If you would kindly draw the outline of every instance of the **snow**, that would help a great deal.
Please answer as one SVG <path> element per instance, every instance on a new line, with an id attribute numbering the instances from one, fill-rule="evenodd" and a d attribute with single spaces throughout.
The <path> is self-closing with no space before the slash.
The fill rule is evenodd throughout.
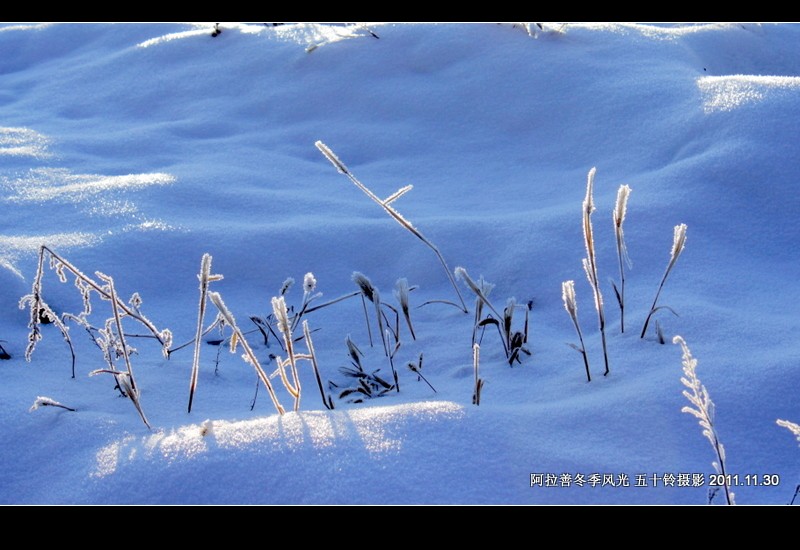
<path id="1" fill-rule="evenodd" d="M 686 242 L 658 301 L 680 314 L 656 313 L 668 341 L 681 334 L 698 363 L 696 373 L 716 406 L 715 426 L 732 475 L 780 475 L 778 486 L 736 486 L 737 504 L 786 504 L 800 481 L 800 452 L 792 434 L 775 420 L 800 423 L 797 304 L 800 299 L 796 178 L 800 107 L 800 25 L 735 25 L 547 24 L 532 37 L 525 28 L 493 24 L 266 25 L 221 23 L 221 35 L 211 38 L 212 24 L 14 24 L 0 27 L 0 257 L 0 340 L 13 359 L 0 362 L 0 503 L 564 503 L 705 504 L 715 453 L 684 406 L 680 347 L 639 335 L 669 258 L 674 227 L 686 223 Z M 263 386 L 251 411 L 256 379 L 252 367 L 220 347 L 203 343 L 192 413 L 186 413 L 193 346 L 163 357 L 157 342 L 129 337 L 141 404 L 153 429 L 145 427 L 130 400 L 119 396 L 111 376 L 87 376 L 107 365 L 85 331 L 71 323 L 78 377 L 70 379 L 70 354 L 55 326 L 45 325 L 30 364 L 24 361 L 29 313 L 16 307 L 34 280 L 39 245 L 46 244 L 90 276 L 98 271 L 111 275 L 122 302 L 138 292 L 143 314 L 182 344 L 196 334 L 199 266 L 204 252 L 213 255 L 213 273 L 225 276 L 210 283 L 246 332 L 249 315 L 267 316 L 284 280 L 312 272 L 318 303 L 354 292 L 353 272 L 363 272 L 391 305 L 396 281 L 406 277 L 416 341 L 400 319 L 401 346 L 395 358 L 402 390 L 358 404 L 334 397 L 335 411 L 324 408 L 309 362 L 298 363 L 303 390 L 300 411 L 278 416 Z M 509 368 L 495 329 L 488 326 L 480 349 L 481 404 L 475 407 L 472 335 L 475 296 L 462 280 L 457 282 L 471 313 L 429 300 L 459 300 L 434 253 L 371 201 L 314 146 L 319 140 L 378 198 L 414 186 L 390 205 L 436 246 L 448 263 L 496 285 L 489 297 L 496 307 L 531 301 L 529 357 Z M 364 369 L 392 379 L 375 326 L 370 349 L 360 297 L 306 314 L 323 379 L 348 384 L 338 369 L 349 365 L 346 336 L 364 352 Z M 603 357 L 592 292 L 580 265 L 585 253 L 581 217 L 587 174 L 594 167 L 596 269 L 604 298 L 610 374 L 602 377 Z M 631 185 L 624 235 L 633 267 L 626 274 L 626 333 L 619 334 L 619 312 L 610 282 L 619 278 L 612 215 L 618 188 Z M 82 311 L 81 294 L 47 270 L 42 295 L 58 313 Z M 572 279 L 593 380 L 587 384 L 574 327 L 561 299 L 562 282 Z M 254 332 L 246 337 L 268 375 L 283 352 Z M 585 486 L 531 486 L 531 474 L 586 478 Z M 704 474 L 705 484 L 664 487 L 664 475 Z M 91 321 L 102 328 L 112 309 L 94 295 Z M 405 366 L 424 353 L 423 373 L 436 393 Z M 297 284 L 286 293 L 286 305 L 302 307 L 304 289 Z M 277 397 L 289 412 L 293 399 L 275 377 Z M 77 410 L 31 406 L 41 396 Z M 627 477 L 631 487 L 603 485 Z M 125 330 L 142 330 L 126 318 Z"/>

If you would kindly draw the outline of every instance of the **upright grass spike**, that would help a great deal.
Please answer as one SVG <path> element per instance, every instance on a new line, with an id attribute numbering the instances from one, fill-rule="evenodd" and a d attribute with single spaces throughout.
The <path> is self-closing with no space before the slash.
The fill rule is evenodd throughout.
<path id="1" fill-rule="evenodd" d="M 620 285 L 619 290 L 612 280 L 612 285 L 616 295 L 620 309 L 620 323 L 621 333 L 624 333 L 624 318 L 625 276 L 624 267 L 626 264 L 630 270 L 631 264 L 628 254 L 624 236 L 623 224 L 625 219 L 627 208 L 627 204 L 631 189 L 628 185 L 621 185 L 618 191 L 615 208 L 612 215 L 616 240 L 616 245 L 619 264 L 620 280 Z"/>
<path id="2" fill-rule="evenodd" d="M 305 342 L 309 353 L 310 359 L 324 406 L 331 411 L 335 408 L 331 396 L 326 394 L 320 373 L 307 320 L 304 320 L 302 324 Z"/>
<path id="3" fill-rule="evenodd" d="M 294 284 L 295 282 L 294 278 L 290 277 L 287 277 L 282 284 L 279 293 L 280 296 L 284 296 L 291 288 Z"/>
<path id="4" fill-rule="evenodd" d="M 479 377 L 480 347 L 479 343 L 473 343 L 473 356 L 474 378 L 474 388 L 472 400 L 474 405 L 479 406 L 480 402 L 482 389 L 484 385 L 484 380 Z"/>
<path id="5" fill-rule="evenodd" d="M 487 300 L 495 285 L 486 281 L 482 274 L 474 285 L 480 290 L 480 294 L 476 293 L 475 308 L 474 307 L 475 314 L 473 327 L 472 342 L 473 345 L 478 343 L 477 332 L 480 324 L 483 318 L 483 308 L 484 300 Z M 483 328 L 485 329 L 485 324 Z"/>
<path id="6" fill-rule="evenodd" d="M 294 314 L 291 323 L 291 329 L 294 331 L 302 319 L 304 315 L 308 312 L 310 304 L 318 298 L 322 296 L 322 292 L 315 292 L 317 281 L 312 272 L 309 272 L 305 274 L 303 281 L 303 296 L 302 303 L 298 312 Z M 324 304 L 321 306 L 328 305 L 330 304 Z"/>
<path id="7" fill-rule="evenodd" d="M 399 303 L 404 316 L 412 338 L 412 340 L 416 340 L 416 337 L 410 317 L 409 298 L 409 286 L 406 278 L 401 278 L 396 281 L 395 296 Z"/>
<path id="8" fill-rule="evenodd" d="M 597 265 L 591 216 L 595 209 L 593 198 L 593 186 L 596 169 L 593 167 L 588 174 L 586 196 L 583 203 L 583 231 L 587 256 L 582 262 L 584 270 L 592 288 L 598 317 L 599 328 L 601 335 L 603 349 L 605 369 L 604 376 L 609 373 L 609 368 L 606 339 L 605 330 L 605 321 L 603 300 L 599 285 Z"/>
<path id="9" fill-rule="evenodd" d="M 459 299 L 460 307 L 464 313 L 469 313 L 451 272 L 438 248 L 398 212 L 391 204 L 393 202 L 412 189 L 411 185 L 405 186 L 383 200 L 378 197 L 355 177 L 338 157 L 322 141 L 318 141 L 314 144 L 320 151 L 334 166 L 338 171 L 346 176 L 363 192 L 389 215 L 403 227 L 427 245 L 436 255 L 445 271 L 449 280 Z"/>
<path id="10" fill-rule="evenodd" d="M 378 325 L 378 329 L 381 335 L 384 352 L 387 357 L 389 356 L 389 345 L 386 336 L 386 331 L 384 328 L 384 323 L 383 314 L 381 306 L 381 299 L 379 290 L 375 287 L 373 290 L 373 302 L 376 312 L 376 317 Z"/>
<path id="11" fill-rule="evenodd" d="M 387 355 L 393 375 L 395 391 L 400 392 L 399 377 L 394 364 L 394 358 L 401 347 L 401 343 L 396 332 L 393 337 L 391 329 L 386 327 L 385 332 L 385 339 L 388 344 L 394 336 L 394 345 L 389 345 L 389 351 Z"/>
<path id="12" fill-rule="evenodd" d="M 683 376 L 680 382 L 689 390 L 683 390 L 682 394 L 688 399 L 692 406 L 684 406 L 680 411 L 691 414 L 697 418 L 702 430 L 703 435 L 708 439 L 716 455 L 716 461 L 712 462 L 713 467 L 722 480 L 727 504 L 734 504 L 734 495 L 729 486 L 729 478 L 726 472 L 726 460 L 725 449 L 720 441 L 714 425 L 714 416 L 715 408 L 708 392 L 697 376 L 696 371 L 697 363 L 683 338 L 679 336 L 674 336 L 673 343 L 680 344 L 682 351 Z"/>
<path id="13" fill-rule="evenodd" d="M 200 273 L 198 274 L 200 295 L 198 310 L 198 317 L 194 344 L 193 365 L 191 374 L 188 407 L 187 413 L 190 413 L 192 409 L 193 397 L 196 389 L 198 377 L 202 335 L 209 283 L 221 280 L 223 275 L 212 275 L 211 270 L 212 256 L 207 253 L 202 256 Z"/>
<path id="14" fill-rule="evenodd" d="M 573 344 L 568 344 L 582 355 L 585 367 L 588 382 L 591 382 L 589 364 L 584 342 L 578 321 L 576 298 L 574 286 L 574 281 L 570 280 L 562 283 L 562 298 L 565 308 L 573 322 L 573 324 L 579 337 L 580 347 Z"/>
<path id="15" fill-rule="evenodd" d="M 657 291 L 654 301 L 644 323 L 640 336 L 643 339 L 646 333 L 651 317 L 661 308 L 657 306 L 658 299 L 669 274 L 683 251 L 685 246 L 687 228 L 686 224 L 681 224 L 674 227 L 674 236 L 670 259 Z"/>

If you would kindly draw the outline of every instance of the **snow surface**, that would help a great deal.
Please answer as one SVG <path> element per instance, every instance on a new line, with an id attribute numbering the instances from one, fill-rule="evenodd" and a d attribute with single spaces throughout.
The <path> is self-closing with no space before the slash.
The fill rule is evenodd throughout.
<path id="1" fill-rule="evenodd" d="M 489 24 L 394 24 L 362 26 L 296 24 L 275 27 L 223 23 L 221 35 L 211 38 L 211 24 L 0 25 L 0 338 L 13 359 L 0 362 L 0 503 L 706 503 L 708 487 L 633 487 L 636 474 L 712 473 L 713 451 L 684 407 L 680 348 L 638 336 L 668 259 L 675 224 L 688 224 L 688 242 L 659 300 L 680 314 L 657 313 L 667 337 L 682 334 L 699 363 L 698 374 L 716 404 L 716 425 L 731 474 L 778 474 L 778 487 L 736 487 L 737 503 L 788 503 L 800 478 L 800 448 L 778 418 L 800 423 L 798 210 L 797 170 L 800 106 L 800 25 L 548 25 L 535 39 L 519 26 Z M 70 379 L 68 349 L 52 324 L 27 364 L 27 315 L 16 304 L 31 289 L 38 246 L 44 242 L 85 272 L 112 274 L 121 297 L 139 292 L 146 315 L 182 343 L 195 336 L 200 258 L 207 251 L 224 280 L 212 283 L 244 327 L 248 315 L 266 315 L 284 279 L 313 272 L 326 299 L 354 291 L 353 270 L 369 275 L 387 303 L 400 276 L 419 288 L 411 293 L 412 309 L 428 300 L 457 300 L 435 255 L 338 173 L 313 144 L 325 142 L 363 183 L 382 198 L 411 183 L 415 189 L 392 204 L 440 248 L 449 265 L 492 281 L 494 305 L 532 300 L 530 356 L 510 369 L 495 334 L 487 331 L 481 351 L 482 401 L 472 406 L 472 317 L 440 303 L 411 310 L 418 339 L 414 343 L 401 323 L 400 393 L 325 411 L 311 369 L 302 364 L 302 409 L 279 418 L 262 388 L 253 412 L 254 369 L 223 350 L 215 375 L 216 346 L 204 345 L 193 412 L 186 414 L 192 347 L 164 359 L 152 340 L 130 339 L 139 352 L 132 359 L 150 432 L 108 376 L 86 376 L 105 363 L 82 328 L 71 328 L 78 354 L 77 379 Z M 308 315 L 323 378 L 341 382 L 348 334 L 366 354 L 365 365 L 390 377 L 382 350 L 369 348 L 360 302 L 352 299 Z M 593 225 L 606 312 L 611 374 L 605 377 L 592 293 L 581 267 L 584 250 L 580 215 L 587 173 L 596 165 Z M 627 273 L 625 335 L 609 280 L 618 278 L 611 214 L 619 184 L 632 186 L 625 228 L 633 269 Z M 629 475 L 631 487 L 530 487 L 530 473 Z M 587 384 L 580 356 L 564 344 L 578 340 L 561 300 L 561 282 L 575 279 L 579 314 L 594 378 Z M 80 311 L 80 296 L 48 270 L 43 295 L 58 312 Z M 421 353 L 434 393 L 403 366 Z M 270 348 L 251 335 L 259 359 L 274 371 Z M 30 408 L 40 395 L 76 409 Z M 95 325 L 110 316 L 108 304 L 95 299 Z M 303 299 L 299 282 L 286 297 L 295 306 Z M 279 399 L 291 410 L 291 397 L 279 386 Z M 459 282 L 471 310 L 475 297 Z"/>

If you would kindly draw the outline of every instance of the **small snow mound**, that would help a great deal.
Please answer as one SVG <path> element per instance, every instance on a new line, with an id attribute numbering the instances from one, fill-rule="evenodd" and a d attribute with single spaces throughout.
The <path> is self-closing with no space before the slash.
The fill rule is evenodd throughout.
<path id="1" fill-rule="evenodd" d="M 130 436 L 126 436 L 103 447 L 96 454 L 96 463 L 91 477 L 105 477 L 114 473 L 127 462 L 139 459 L 169 463 L 191 460 L 214 451 L 214 449 L 241 452 L 253 451 L 262 452 L 309 449 L 315 452 L 325 449 L 358 447 L 363 449 L 373 456 L 399 452 L 403 446 L 405 437 L 410 431 L 408 424 L 428 424 L 433 422 L 458 420 L 465 415 L 463 406 L 446 400 L 338 411 L 302 411 L 238 421 L 210 420 L 149 434 L 140 439 Z"/>
<path id="2" fill-rule="evenodd" d="M 137 47 L 142 48 L 146 48 L 175 40 L 197 36 L 205 35 L 210 36 L 212 31 L 212 23 L 207 23 L 205 24 L 196 24 L 195 26 L 200 28 L 195 28 L 191 30 L 171 33 L 154 38 L 146 40 L 138 44 Z"/>
<path id="3" fill-rule="evenodd" d="M 797 92 L 800 88 L 800 77 L 788 76 L 727 75 L 725 76 L 712 76 L 702 77 L 697 80 L 697 85 L 703 97 L 703 108 L 706 113 L 731 111 L 749 104 L 761 102 L 771 96 L 788 92 Z"/>
<path id="4" fill-rule="evenodd" d="M 149 173 L 108 176 L 89 174 L 73 174 L 64 169 L 42 168 L 30 169 L 28 177 L 7 181 L 6 185 L 17 192 L 8 199 L 15 202 L 26 201 L 43 201 L 57 199 L 64 199 L 70 202 L 80 202 L 91 196 L 115 190 L 137 189 L 154 185 L 164 185 L 174 183 L 176 177 L 165 173 Z"/>

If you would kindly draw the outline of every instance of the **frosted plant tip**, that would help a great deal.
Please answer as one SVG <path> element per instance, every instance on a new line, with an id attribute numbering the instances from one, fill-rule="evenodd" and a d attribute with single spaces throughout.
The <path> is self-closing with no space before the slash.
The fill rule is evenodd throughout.
<path id="1" fill-rule="evenodd" d="M 282 296 L 286 294 L 294 284 L 295 280 L 291 277 L 287 277 L 282 284 L 279 294 Z"/>
<path id="2" fill-rule="evenodd" d="M 685 224 L 681 224 L 674 227 L 674 236 L 673 245 L 671 253 L 671 257 L 673 261 L 676 260 L 683 250 L 685 246 L 686 239 L 687 225 Z"/>
<path id="3" fill-rule="evenodd" d="M 320 151 L 337 169 L 340 173 L 345 174 L 349 173 L 346 167 L 338 158 L 327 145 L 326 145 L 321 141 L 318 140 L 315 144 Z"/>
<path id="4" fill-rule="evenodd" d="M 76 409 L 68 407 L 48 397 L 38 396 L 32 406 L 29 410 L 29 412 L 33 412 L 41 407 L 49 406 L 61 408 L 70 411 L 75 412 Z"/>
<path id="5" fill-rule="evenodd" d="M 367 299 L 374 302 L 374 297 L 375 289 L 368 277 L 363 274 L 359 272 L 354 272 L 352 275 L 353 282 L 357 284 L 364 295 Z"/>
<path id="6" fill-rule="evenodd" d="M 312 272 L 305 273 L 303 285 L 304 287 L 304 292 L 309 293 L 313 292 L 315 290 L 317 282 Z"/>

